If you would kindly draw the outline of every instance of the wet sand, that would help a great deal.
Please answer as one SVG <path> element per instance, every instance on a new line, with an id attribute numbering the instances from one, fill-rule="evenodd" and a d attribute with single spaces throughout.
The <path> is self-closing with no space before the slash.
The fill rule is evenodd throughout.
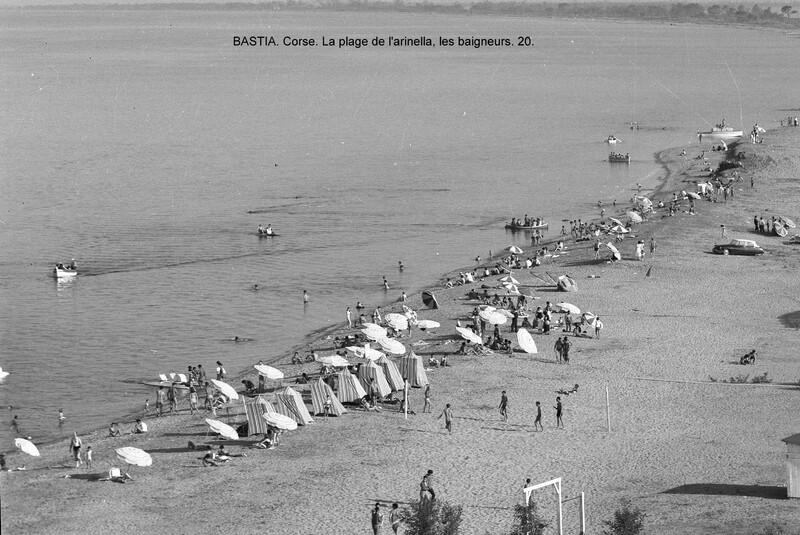
<path id="1" fill-rule="evenodd" d="M 419 481 L 427 469 L 434 469 L 437 497 L 464 507 L 463 533 L 507 533 L 526 478 L 539 482 L 562 477 L 564 498 L 586 493 L 587 532 L 598 533 L 625 497 L 646 512 L 648 534 L 711 533 L 744 534 L 760 531 L 769 522 L 797 526 L 798 502 L 786 499 L 785 437 L 800 432 L 800 360 L 797 356 L 798 331 L 783 326 L 777 316 L 799 310 L 800 280 L 797 273 L 800 245 L 787 245 L 788 239 L 753 233 L 752 215 L 799 217 L 800 128 L 784 128 L 766 133 L 762 144 L 742 143 L 731 152 L 745 152 L 733 198 L 725 202 L 696 201 L 696 215 L 680 212 L 669 218 L 661 208 L 619 245 L 624 260 L 612 264 L 595 260 L 591 242 L 567 241 L 567 252 L 535 269 L 513 271 L 524 293 L 539 297 L 528 306 L 567 301 L 601 316 L 605 326 L 599 339 L 572 338 L 571 364 L 556 364 L 553 349 L 557 334 L 534 334 L 538 355 L 493 353 L 482 356 L 450 356 L 450 367 L 430 370 L 434 412 L 404 417 L 390 404 L 380 413 L 355 411 L 286 433 L 275 450 L 246 449 L 255 437 L 237 442 L 213 440 L 201 414 L 148 418 L 150 433 L 104 439 L 105 429 L 83 437 L 94 450 L 95 470 L 74 469 L 66 442 L 43 446 L 39 459 L 15 452 L 7 457 L 9 468 L 25 464 L 27 471 L 1 473 L 3 533 L 126 533 L 157 529 L 169 533 L 208 532 L 251 533 L 264 528 L 273 533 L 367 533 L 374 501 L 408 503 L 417 497 Z M 443 326 L 434 332 L 415 331 L 400 340 L 423 357 L 455 352 L 461 344 L 454 329 L 457 319 L 465 323 L 478 301 L 464 299 L 470 288 L 486 284 L 502 292 L 498 276 L 471 285 L 434 290 L 441 306 L 437 311 L 424 308 L 420 296 L 409 296 L 409 304 L 424 319 L 438 320 Z M 650 198 L 668 202 L 674 191 L 693 191 L 708 175 L 700 155 L 704 149 L 713 168 L 724 155 L 697 143 L 660 152 L 666 179 Z M 154 466 L 130 470 L 135 480 L 126 484 L 93 481 L 88 475 L 119 465 L 113 450 L 129 444 L 152 453 Z M 220 444 L 249 455 L 217 468 L 201 468 L 200 452 L 186 450 L 187 442 Z M 761 257 L 711 255 L 710 247 L 734 237 L 754 239 L 768 251 Z M 555 430 L 555 391 L 579 383 L 579 393 L 563 397 L 565 430 Z M 548 275 L 570 274 L 579 291 L 564 294 L 540 282 Z M 709 381 L 768 373 L 770 385 L 738 385 Z M 657 240 L 657 254 L 640 262 L 634 259 L 635 242 Z M 577 505 L 564 504 L 564 532 L 578 533 Z M 275 365 L 291 375 L 318 370 L 313 364 L 291 366 L 289 355 Z M 348 333 L 346 327 L 324 335 L 312 346 L 329 355 L 333 337 Z M 455 417 L 452 435 L 437 418 L 446 402 L 452 404 Z M 536 494 L 543 512 L 553 521 L 553 491 Z M 510 420 L 502 423 L 498 409 L 501 390 L 508 392 Z M 534 432 L 535 401 L 543 403 L 544 432 Z M 737 359 L 752 348 L 760 355 L 754 366 L 740 366 Z M 411 406 L 421 412 L 422 392 L 414 389 Z M 606 387 L 609 392 L 611 432 L 606 429 Z M 486 251 L 465 251 L 465 269 L 473 267 L 468 259 Z M 616 217 L 628 208 L 618 201 L 618 215 L 607 205 L 607 215 Z M 243 422 L 243 414 L 231 412 L 231 422 Z"/>

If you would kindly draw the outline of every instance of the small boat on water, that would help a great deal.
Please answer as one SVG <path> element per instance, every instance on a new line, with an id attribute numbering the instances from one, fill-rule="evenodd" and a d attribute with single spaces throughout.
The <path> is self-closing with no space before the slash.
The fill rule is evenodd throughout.
<path id="1" fill-rule="evenodd" d="M 608 144 L 612 144 L 621 143 L 622 141 L 621 139 L 617 138 L 613 135 L 609 135 L 606 141 Z"/>
<path id="2" fill-rule="evenodd" d="M 519 230 L 536 230 L 547 229 L 549 226 L 549 224 L 545 222 L 539 223 L 541 224 L 526 225 L 518 223 L 513 222 L 511 223 L 506 223 L 505 226 L 506 229 Z"/>
<path id="3" fill-rule="evenodd" d="M 73 260 L 73 264 L 70 266 L 66 266 L 62 263 L 58 263 L 55 267 L 53 273 L 55 278 L 64 278 L 73 277 L 77 276 L 78 272 Z"/>
<path id="4" fill-rule="evenodd" d="M 698 131 L 698 137 L 701 142 L 705 138 L 715 141 L 731 141 L 743 137 L 743 130 L 735 130 L 731 127 L 726 125 L 724 118 L 721 123 L 713 127 L 711 131 L 701 132 Z"/>
<path id="5" fill-rule="evenodd" d="M 628 153 L 624 154 L 619 153 L 611 152 L 608 157 L 608 161 L 612 163 L 630 163 L 630 157 Z"/>
<path id="6" fill-rule="evenodd" d="M 261 224 L 258 228 L 257 232 L 260 237 L 271 237 L 279 235 L 273 231 L 271 225 L 268 225 L 265 229 Z"/>

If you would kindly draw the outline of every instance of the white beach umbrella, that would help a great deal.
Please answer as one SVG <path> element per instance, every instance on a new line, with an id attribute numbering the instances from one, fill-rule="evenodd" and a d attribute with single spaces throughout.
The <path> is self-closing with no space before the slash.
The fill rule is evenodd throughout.
<path id="1" fill-rule="evenodd" d="M 361 330 L 383 331 L 385 332 L 385 328 L 375 323 L 367 322 L 366 322 L 362 324 L 364 329 Z"/>
<path id="2" fill-rule="evenodd" d="M 498 279 L 502 282 L 517 285 L 519 284 L 519 281 L 515 279 L 512 275 L 508 275 Z"/>
<path id="3" fill-rule="evenodd" d="M 501 314 L 507 318 L 510 319 L 514 316 L 512 312 L 506 309 L 497 309 L 496 312 L 497 313 Z"/>
<path id="4" fill-rule="evenodd" d="M 397 340 L 388 338 L 385 337 L 376 341 L 381 346 L 383 350 L 389 353 L 397 355 L 401 355 L 405 354 L 406 350 L 405 346 Z"/>
<path id="5" fill-rule="evenodd" d="M 519 292 L 518 287 L 514 284 L 510 283 L 506 282 L 508 283 L 503 283 L 503 287 L 510 293 L 515 294 L 519 294 Z"/>
<path id="6" fill-rule="evenodd" d="M 501 313 L 496 311 L 491 314 L 488 320 L 489 323 L 493 325 L 501 325 L 506 323 L 508 318 Z"/>
<path id="7" fill-rule="evenodd" d="M 360 358 L 364 358 L 370 360 L 374 360 L 384 356 L 384 353 L 370 347 L 368 343 L 364 347 L 354 346 L 350 346 L 345 349 L 353 353 L 356 357 Z"/>
<path id="8" fill-rule="evenodd" d="M 482 344 L 482 338 L 470 330 L 462 327 L 455 327 L 456 331 L 460 334 L 461 337 L 468 341 L 473 343 Z"/>
<path id="9" fill-rule="evenodd" d="M 421 320 L 416 324 L 418 328 L 422 330 L 429 329 L 434 329 L 440 327 L 440 323 L 432 320 Z"/>
<path id="10" fill-rule="evenodd" d="M 621 260 L 621 255 L 618 249 L 610 242 L 609 241 L 606 245 L 612 252 L 616 260 Z"/>
<path id="11" fill-rule="evenodd" d="M 538 353 L 538 349 L 532 337 L 526 329 L 522 328 L 517 331 L 517 340 L 519 345 L 525 352 L 530 354 L 534 354 Z"/>
<path id="12" fill-rule="evenodd" d="M 389 313 L 385 315 L 386 324 L 387 323 L 396 330 L 404 330 L 408 329 L 408 318 L 404 315 L 399 314 L 395 313 Z"/>
<path id="13" fill-rule="evenodd" d="M 523 250 L 518 247 L 514 245 L 511 245 L 507 247 L 506 246 L 505 250 L 512 253 L 517 254 L 522 254 Z"/>
<path id="14" fill-rule="evenodd" d="M 232 400 L 239 399 L 239 396 L 235 389 L 230 385 L 220 380 L 215 379 L 211 379 L 210 382 L 223 394 L 227 397 Z"/>
<path id="15" fill-rule="evenodd" d="M 207 424 L 208 424 L 211 430 L 217 433 L 226 438 L 234 440 L 238 440 L 239 436 L 234 428 L 220 421 L 212 419 L 206 419 Z"/>
<path id="16" fill-rule="evenodd" d="M 284 373 L 277 369 L 273 367 L 267 365 L 259 364 L 253 366 L 259 374 L 271 380 L 275 380 L 284 378 Z"/>
<path id="17" fill-rule="evenodd" d="M 616 225 L 624 226 L 622 222 L 618 219 L 611 217 L 609 217 L 609 220 Z"/>
<path id="18" fill-rule="evenodd" d="M 581 312 L 580 308 L 572 304 L 565 302 L 561 302 L 554 305 L 554 309 L 558 312 L 566 312 L 570 314 L 580 314 Z"/>
<path id="19" fill-rule="evenodd" d="M 790 228 L 796 228 L 796 224 L 790 219 L 786 217 L 782 216 L 778 217 L 785 225 L 786 226 Z"/>
<path id="20" fill-rule="evenodd" d="M 621 234 L 626 234 L 630 232 L 631 231 L 627 228 L 621 225 L 616 225 L 610 229 L 611 232 Z"/>
<path id="21" fill-rule="evenodd" d="M 320 363 L 334 367 L 341 367 L 348 366 L 349 362 L 345 359 L 339 355 L 335 354 L 330 356 L 322 357 L 315 357 L 315 360 Z"/>
<path id="22" fill-rule="evenodd" d="M 701 199 L 701 196 L 698 194 L 694 192 L 690 192 L 686 193 L 686 195 L 694 199 L 698 199 L 697 200 Z"/>
<path id="23" fill-rule="evenodd" d="M 637 213 L 632 211 L 628 211 L 626 214 L 627 216 L 632 222 L 637 223 L 641 223 L 643 220 L 641 216 Z"/>
<path id="24" fill-rule="evenodd" d="M 152 457 L 146 452 L 138 448 L 132 447 L 123 447 L 115 450 L 117 457 L 121 460 L 129 464 L 136 466 L 144 467 L 152 465 Z"/>
<path id="25" fill-rule="evenodd" d="M 297 429 L 298 425 L 296 421 L 289 417 L 276 412 L 266 412 L 261 416 L 266 420 L 267 424 L 278 429 L 290 431 Z"/>
<path id="26" fill-rule="evenodd" d="M 37 447 L 30 441 L 26 439 L 20 438 L 16 438 L 14 442 L 16 448 L 29 455 L 38 457 L 40 454 Z"/>
<path id="27" fill-rule="evenodd" d="M 491 316 L 496 310 L 496 308 L 491 306 L 486 305 L 483 309 L 479 310 L 478 314 L 480 318 L 484 319 L 485 321 L 489 321 L 489 320 Z"/>

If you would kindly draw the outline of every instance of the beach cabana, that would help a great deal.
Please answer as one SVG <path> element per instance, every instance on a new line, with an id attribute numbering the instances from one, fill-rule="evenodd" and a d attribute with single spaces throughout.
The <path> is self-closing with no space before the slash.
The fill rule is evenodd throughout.
<path id="1" fill-rule="evenodd" d="M 385 376 L 391 388 L 396 391 L 402 391 L 404 388 L 404 380 L 396 364 L 385 356 L 383 356 L 375 361 L 378 365 L 382 367 Z"/>
<path id="2" fill-rule="evenodd" d="M 362 385 L 370 385 L 373 379 L 377 382 L 378 394 L 381 398 L 388 396 L 392 391 L 392 390 L 383 372 L 382 367 L 378 366 L 373 360 L 359 366 L 358 377 Z"/>
<path id="3" fill-rule="evenodd" d="M 357 402 L 367 395 L 358 378 L 353 376 L 346 368 L 338 373 L 338 397 L 341 402 Z"/>
<path id="4" fill-rule="evenodd" d="M 422 360 L 421 358 L 412 351 L 407 355 L 397 360 L 397 365 L 399 370 L 404 379 L 409 381 L 409 386 L 418 388 L 429 384 Z"/>
<path id="5" fill-rule="evenodd" d="M 320 378 L 315 382 L 311 382 L 311 391 L 313 411 L 314 415 L 324 414 L 324 403 L 327 396 L 330 396 L 331 402 L 330 415 L 339 416 L 347 412 L 329 385 Z"/>
<path id="6" fill-rule="evenodd" d="M 304 403 L 299 393 L 288 386 L 275 392 L 275 412 L 289 417 L 296 421 L 299 425 L 305 425 L 314 422 Z"/>
<path id="7" fill-rule="evenodd" d="M 275 412 L 273 405 L 262 396 L 257 396 L 250 398 L 244 398 L 244 406 L 248 424 L 248 435 L 261 434 L 267 434 L 267 424 L 262 415 L 268 412 Z"/>
<path id="8" fill-rule="evenodd" d="M 787 498 L 800 498 L 800 434 L 795 434 L 781 440 L 787 444 L 787 452 L 786 461 L 788 481 L 787 490 Z"/>

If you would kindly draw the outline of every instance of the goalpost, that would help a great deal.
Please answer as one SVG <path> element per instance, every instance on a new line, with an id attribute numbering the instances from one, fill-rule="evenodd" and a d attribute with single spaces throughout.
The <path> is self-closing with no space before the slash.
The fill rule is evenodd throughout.
<path id="1" fill-rule="evenodd" d="M 542 483 L 529 486 L 523 489 L 525 496 L 525 504 L 529 506 L 531 494 L 536 490 L 552 485 L 556 491 L 557 499 L 557 529 L 558 535 L 563 535 L 562 504 L 575 500 L 579 500 L 580 504 L 580 513 L 581 531 L 580 535 L 585 535 L 585 510 L 584 493 L 582 492 L 577 496 L 565 499 L 562 499 L 561 477 Z"/>

